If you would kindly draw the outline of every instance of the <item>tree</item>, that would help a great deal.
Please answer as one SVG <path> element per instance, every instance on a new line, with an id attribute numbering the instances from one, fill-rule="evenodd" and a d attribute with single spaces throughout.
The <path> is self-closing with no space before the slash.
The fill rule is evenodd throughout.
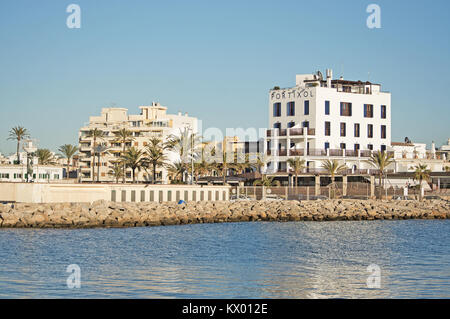
<path id="1" fill-rule="evenodd" d="M 92 138 L 93 139 L 92 148 L 92 158 L 93 156 L 92 163 L 92 182 L 95 182 L 95 158 L 97 143 L 97 139 L 102 139 L 104 134 L 103 131 L 96 128 L 89 131 L 86 137 L 88 138 Z"/>
<path id="2" fill-rule="evenodd" d="M 157 167 L 162 166 L 164 165 L 167 158 L 164 153 L 166 147 L 163 143 L 159 138 L 154 137 L 149 140 L 149 143 L 146 148 L 148 160 L 152 166 L 153 178 L 153 182 L 155 185 L 156 181 L 156 171 Z"/>
<path id="3" fill-rule="evenodd" d="M 20 164 L 20 144 L 22 140 L 30 137 L 29 133 L 28 133 L 27 129 L 20 126 L 15 126 L 17 127 L 14 127 L 10 130 L 8 140 L 16 140 L 17 142 L 17 164 Z"/>
<path id="4" fill-rule="evenodd" d="M 268 156 L 264 154 L 259 154 L 256 159 L 256 163 L 254 163 L 254 166 L 264 178 L 263 169 L 271 160 L 271 157 Z"/>
<path id="5" fill-rule="evenodd" d="M 383 176 L 387 167 L 393 163 L 394 163 L 393 155 L 389 154 L 386 152 L 382 152 L 378 151 L 378 152 L 373 153 L 367 162 L 368 163 L 373 167 L 377 169 L 378 169 L 379 181 L 379 197 L 381 200 L 382 196 L 382 184 Z"/>
<path id="6" fill-rule="evenodd" d="M 125 154 L 126 148 L 126 144 L 133 141 L 134 140 L 133 135 L 133 133 L 125 128 L 123 128 L 113 133 L 116 135 L 116 141 L 122 144 L 123 147 L 121 155 Z M 122 176 L 124 185 L 126 181 L 126 176 L 125 172 L 126 168 L 125 164 L 123 164 L 123 172 Z"/>
<path id="7" fill-rule="evenodd" d="M 96 147 L 97 155 L 97 182 L 100 182 L 100 175 L 101 159 L 102 155 L 103 155 L 108 151 L 108 147 L 103 145 L 99 145 Z"/>
<path id="8" fill-rule="evenodd" d="M 140 171 L 143 168 L 147 167 L 148 163 L 144 152 L 135 148 L 136 147 L 132 147 L 128 149 L 127 149 L 122 157 L 122 159 L 127 167 L 132 169 L 132 175 L 133 183 L 135 183 L 135 174 L 136 170 Z"/>
<path id="9" fill-rule="evenodd" d="M 39 149 L 36 151 L 36 155 L 38 159 L 38 163 L 41 165 L 50 165 L 55 164 L 55 159 L 51 151 L 47 149 Z"/>
<path id="10" fill-rule="evenodd" d="M 178 178 L 178 176 L 182 177 L 185 172 L 185 167 L 181 161 L 177 161 L 177 162 L 169 164 L 166 166 L 170 175 L 172 176 L 173 180 L 181 181 Z"/>
<path id="11" fill-rule="evenodd" d="M 324 168 L 331 176 L 331 184 L 330 197 L 333 198 L 335 197 L 335 187 L 336 189 L 335 180 L 335 175 L 338 174 L 342 173 L 348 167 L 344 164 L 340 164 L 337 160 L 324 160 L 322 164 L 322 168 Z"/>
<path id="12" fill-rule="evenodd" d="M 415 169 L 414 174 L 414 180 L 418 180 L 419 182 L 420 195 L 420 200 L 422 200 L 422 181 L 427 181 L 429 180 L 431 171 L 427 168 L 427 165 L 418 163 L 419 164 L 411 168 L 414 169 Z"/>
<path id="13" fill-rule="evenodd" d="M 193 162 L 199 155 L 201 146 L 200 137 L 195 133 L 191 132 L 191 130 L 187 127 L 180 131 L 179 135 L 173 134 L 169 136 L 165 146 L 167 150 L 174 152 L 178 154 L 186 172 L 189 171 L 189 163 Z"/>
<path id="14" fill-rule="evenodd" d="M 119 179 L 122 178 L 123 172 L 123 166 L 120 161 L 119 162 L 115 162 L 113 163 L 113 167 L 111 167 L 109 172 L 107 173 L 115 179 L 116 183 L 119 183 Z"/>
<path id="15" fill-rule="evenodd" d="M 66 158 L 67 158 L 67 179 L 69 179 L 70 165 L 70 161 L 73 157 L 78 151 L 78 148 L 79 147 L 68 144 L 67 144 L 60 146 L 61 147 L 57 150 Z"/>
<path id="16" fill-rule="evenodd" d="M 305 160 L 304 160 L 299 157 L 295 157 L 293 158 L 289 158 L 287 161 L 287 162 L 292 169 L 294 170 L 295 178 L 295 186 L 298 186 L 298 175 L 305 166 Z"/>
<path id="17" fill-rule="evenodd" d="M 255 186 L 264 186 L 266 187 L 279 186 L 281 185 L 279 181 L 278 180 L 274 180 L 274 177 L 271 177 L 263 176 L 261 180 L 255 180 L 253 184 Z"/>

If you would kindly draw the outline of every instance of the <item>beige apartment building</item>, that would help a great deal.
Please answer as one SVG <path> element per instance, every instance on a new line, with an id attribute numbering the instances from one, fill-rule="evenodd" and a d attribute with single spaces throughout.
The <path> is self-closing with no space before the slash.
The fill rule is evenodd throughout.
<path id="1" fill-rule="evenodd" d="M 139 106 L 140 114 L 136 115 L 128 115 L 128 110 L 125 108 L 103 108 L 100 116 L 91 116 L 88 123 L 79 130 L 79 158 L 80 182 L 92 181 L 92 166 L 93 138 L 89 138 L 89 132 L 96 128 L 103 131 L 103 137 L 97 140 L 97 145 L 102 146 L 95 152 L 100 151 L 100 161 L 97 157 L 94 169 L 94 177 L 97 181 L 97 172 L 99 167 L 99 178 L 100 182 L 114 182 L 114 178 L 109 173 L 113 164 L 112 163 L 120 158 L 124 146 L 118 141 L 115 132 L 125 128 L 132 132 L 132 141 L 127 143 L 126 147 L 135 147 L 141 150 L 145 149 L 151 137 L 157 137 L 165 141 L 171 135 L 179 135 L 185 128 L 197 134 L 198 130 L 198 122 L 197 118 L 188 116 L 188 113 L 167 114 L 167 107 L 163 106 L 158 103 L 153 102 L 151 106 Z M 151 181 L 152 175 L 151 170 L 136 172 L 136 180 L 142 182 Z M 157 173 L 157 180 L 163 183 L 168 183 L 168 176 L 166 168 L 158 168 Z M 167 154 L 168 162 L 174 162 L 179 159 L 178 155 L 168 151 Z M 126 181 L 132 181 L 132 177 L 131 168 L 126 171 Z"/>

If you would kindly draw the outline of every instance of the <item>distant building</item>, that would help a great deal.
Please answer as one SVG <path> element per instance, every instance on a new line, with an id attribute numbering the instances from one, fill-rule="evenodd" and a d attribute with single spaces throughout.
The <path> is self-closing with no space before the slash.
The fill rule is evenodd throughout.
<path id="1" fill-rule="evenodd" d="M 278 159 L 269 164 L 269 170 L 280 172 L 286 172 L 290 169 L 287 159 L 294 157 L 303 157 L 309 171 L 320 171 L 323 160 L 328 159 L 338 159 L 354 170 L 370 168 L 365 161 L 373 151 L 387 151 L 391 141 L 391 94 L 381 90 L 381 85 L 365 81 L 352 81 L 341 79 L 333 79 L 332 70 L 327 70 L 325 80 L 320 72 L 316 74 L 302 74 L 296 76 L 296 86 L 283 89 L 277 87 L 269 91 L 269 124 L 270 128 L 267 132 L 267 154 Z"/>
<path id="2" fill-rule="evenodd" d="M 147 146 L 150 138 L 158 136 L 164 143 L 170 135 L 179 135 L 182 130 L 189 129 L 194 133 L 198 133 L 198 122 L 197 118 L 188 116 L 188 114 L 167 114 L 167 108 L 159 104 L 154 102 L 149 106 L 139 106 L 141 111 L 139 115 L 127 115 L 127 108 L 103 108 L 100 116 L 92 116 L 87 124 L 80 129 L 79 134 L 79 161 L 80 177 L 81 181 L 92 181 L 92 167 L 93 139 L 89 137 L 89 132 L 96 128 L 103 131 L 103 137 L 96 142 L 103 147 L 100 160 L 100 175 L 99 180 L 102 182 L 111 182 L 115 179 L 108 174 L 113 164 L 112 163 L 120 158 L 123 150 L 123 145 L 117 139 L 114 133 L 124 128 L 132 132 L 132 141 L 126 144 L 126 148 L 133 147 L 142 150 Z M 168 176 L 166 167 L 160 167 L 157 171 L 157 179 L 168 183 Z M 144 171 L 137 172 L 137 181 L 151 181 L 152 173 Z M 180 158 L 172 152 L 167 152 L 168 161 L 173 162 Z M 126 173 L 126 180 L 132 182 L 131 169 L 128 169 Z M 98 164 L 96 159 L 94 175 L 96 181 L 96 177 Z"/>
<path id="3" fill-rule="evenodd" d="M 59 166 L 47 165 L 42 165 L 34 164 L 32 167 L 33 172 L 32 175 L 28 176 L 26 164 L 17 165 L 7 164 L 0 164 L 0 182 L 25 182 L 29 181 L 38 182 L 54 182 L 59 181 L 63 179 L 63 167 Z"/>

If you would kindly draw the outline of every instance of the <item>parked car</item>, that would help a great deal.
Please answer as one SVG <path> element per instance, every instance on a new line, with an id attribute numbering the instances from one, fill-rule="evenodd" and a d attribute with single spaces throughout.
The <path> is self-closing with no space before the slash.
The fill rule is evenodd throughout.
<path id="1" fill-rule="evenodd" d="M 277 195 L 271 194 L 267 194 L 265 200 L 272 201 L 278 201 L 283 200 L 285 199 Z"/>
<path id="2" fill-rule="evenodd" d="M 348 196 L 343 196 L 343 199 L 351 199 L 364 200 L 368 200 L 369 198 L 369 196 L 365 195 L 346 195 Z"/>
<path id="3" fill-rule="evenodd" d="M 298 196 L 297 194 L 295 199 L 300 201 L 303 200 L 328 200 L 329 198 L 327 196 L 323 195 L 310 195 L 308 198 L 308 196 L 303 194 L 299 194 Z"/>
<path id="4" fill-rule="evenodd" d="M 439 199 L 437 200 L 441 199 L 441 197 L 437 195 L 426 195 L 428 196 L 424 196 L 425 201 L 426 200 L 428 200 Z"/>
<path id="5" fill-rule="evenodd" d="M 407 196 L 393 196 L 392 199 L 395 200 L 415 200 L 411 197 Z"/>
<path id="6" fill-rule="evenodd" d="M 252 198 L 245 195 L 238 195 L 240 196 L 235 195 L 231 195 L 230 197 L 230 201 L 248 201 L 252 200 Z"/>

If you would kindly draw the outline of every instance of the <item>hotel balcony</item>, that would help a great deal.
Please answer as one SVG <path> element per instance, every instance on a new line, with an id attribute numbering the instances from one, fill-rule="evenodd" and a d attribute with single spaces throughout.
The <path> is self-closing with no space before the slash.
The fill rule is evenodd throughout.
<path id="1" fill-rule="evenodd" d="M 320 157 L 333 158 L 337 157 L 344 158 L 364 158 L 366 159 L 372 155 L 374 151 L 366 150 L 363 151 L 359 150 L 331 149 L 290 149 L 289 151 L 285 149 L 279 150 L 267 150 L 267 155 L 285 157 L 287 156 L 292 157 L 297 156 L 304 157 L 302 156 L 313 157 Z M 388 154 L 393 156 L 395 152 L 387 152 Z"/>
<path id="2" fill-rule="evenodd" d="M 266 132 L 266 136 L 270 138 L 271 137 L 296 137 L 296 138 L 305 136 L 310 137 L 314 137 L 315 135 L 315 129 L 313 128 L 292 128 L 288 129 L 268 129 Z"/>

